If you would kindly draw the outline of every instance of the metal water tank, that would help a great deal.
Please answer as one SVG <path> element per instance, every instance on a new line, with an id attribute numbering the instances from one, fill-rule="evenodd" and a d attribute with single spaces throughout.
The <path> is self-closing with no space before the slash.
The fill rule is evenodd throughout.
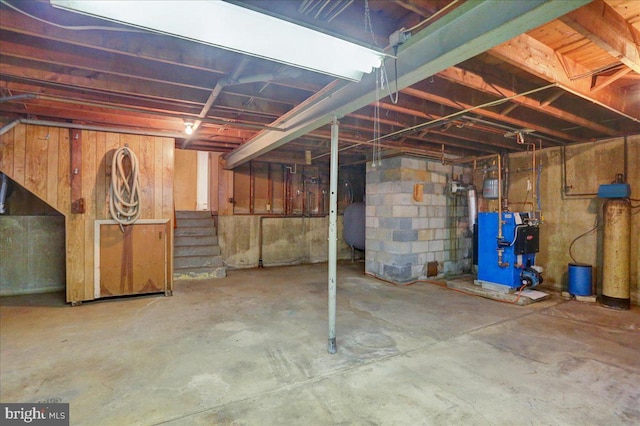
<path id="1" fill-rule="evenodd" d="M 626 310 L 630 309 L 630 240 L 631 220 L 630 216 L 631 206 L 628 199 L 620 198 L 612 198 L 605 201 L 603 209 L 604 216 L 603 251 L 603 273 L 602 302 L 604 306 Z"/>
<path id="2" fill-rule="evenodd" d="M 345 242 L 351 247 L 361 250 L 365 250 L 365 223 L 366 219 L 365 212 L 365 204 L 362 202 L 357 202 L 348 205 L 344 211 L 344 229 L 343 234 Z"/>
<path id="3" fill-rule="evenodd" d="M 486 178 L 483 183 L 483 199 L 499 199 L 499 182 L 497 178 Z"/>

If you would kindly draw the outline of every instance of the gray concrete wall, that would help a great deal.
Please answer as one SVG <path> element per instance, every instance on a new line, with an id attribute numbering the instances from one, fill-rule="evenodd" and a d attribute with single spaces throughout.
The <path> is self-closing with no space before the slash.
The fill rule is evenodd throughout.
<path id="1" fill-rule="evenodd" d="M 540 227 L 540 251 L 535 261 L 546 269 L 543 274 L 545 284 L 557 289 L 566 289 L 568 263 L 572 262 L 568 248 L 575 238 L 593 228 L 597 218 L 601 225 L 603 200 L 594 195 L 600 184 L 612 183 L 617 173 L 624 173 L 624 140 L 620 139 L 574 145 L 566 148 L 566 176 L 567 194 L 563 186 L 562 156 L 560 148 L 543 149 L 539 158 L 543 164 L 540 179 L 540 198 L 544 223 Z M 598 294 L 601 294 L 602 270 L 602 226 L 596 231 L 576 241 L 571 252 L 577 262 L 594 265 Z M 508 164 L 510 170 L 509 203 L 523 202 L 526 196 L 527 180 L 531 174 L 524 169 L 531 168 L 531 155 L 526 153 L 510 155 Z M 638 284 L 640 273 L 640 218 L 639 209 L 632 209 L 632 225 L 629 231 L 631 245 L 630 280 L 631 299 L 634 304 L 640 304 L 640 290 Z M 640 199 L 640 134 L 627 139 L 627 181 L 631 186 L 633 199 Z M 522 211 L 522 205 L 514 205 L 513 211 Z M 530 193 L 528 201 L 533 200 Z"/>
<path id="2" fill-rule="evenodd" d="M 17 216 L 0 216 L 0 296 L 47 292 L 65 289 L 65 220 L 63 216 Z"/>
<path id="3" fill-rule="evenodd" d="M 328 245 L 328 217 L 294 217 L 280 218 L 275 217 L 263 219 L 263 266 L 286 265 L 323 262 L 327 261 Z M 249 268 L 258 266 L 259 258 L 259 232 L 260 216 L 252 215 L 237 215 L 233 216 L 219 216 L 218 221 L 219 244 L 225 264 L 231 268 Z M 338 259 L 350 259 L 351 253 L 342 236 L 343 224 L 343 216 L 338 216 Z"/>

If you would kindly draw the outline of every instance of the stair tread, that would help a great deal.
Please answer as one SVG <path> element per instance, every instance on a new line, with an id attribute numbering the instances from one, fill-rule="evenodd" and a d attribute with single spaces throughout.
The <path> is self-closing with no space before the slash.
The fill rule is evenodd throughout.
<path id="1" fill-rule="evenodd" d="M 216 277 L 225 276 L 225 269 L 215 225 L 215 221 L 209 211 L 176 211 L 176 227 L 174 231 L 174 274 L 180 279 Z"/>
<path id="2" fill-rule="evenodd" d="M 174 259 L 181 258 L 219 258 L 223 256 L 219 255 L 185 255 L 183 256 L 174 256 Z"/>
<path id="3" fill-rule="evenodd" d="M 211 279 L 218 279 L 226 277 L 226 269 L 223 267 L 215 267 L 211 268 L 196 268 L 180 270 L 174 271 L 173 276 L 175 280 L 188 280 Z"/>
<path id="4" fill-rule="evenodd" d="M 223 265 L 220 266 L 204 266 L 184 267 L 176 267 L 175 266 L 174 271 L 193 270 L 200 270 L 215 269 L 220 268 L 225 266 Z"/>
<path id="5" fill-rule="evenodd" d="M 173 239 L 176 240 L 180 240 L 178 241 L 187 240 L 197 240 L 195 241 L 215 238 L 218 238 L 217 235 L 180 235 Z"/>
<path id="6" fill-rule="evenodd" d="M 174 243 L 174 247 L 219 247 L 219 244 L 195 244 L 179 245 L 175 245 Z"/>
<path id="7" fill-rule="evenodd" d="M 204 256 L 174 256 L 174 268 L 205 267 L 212 267 L 223 266 L 224 264 L 222 256 L 218 255 L 208 255 Z"/>

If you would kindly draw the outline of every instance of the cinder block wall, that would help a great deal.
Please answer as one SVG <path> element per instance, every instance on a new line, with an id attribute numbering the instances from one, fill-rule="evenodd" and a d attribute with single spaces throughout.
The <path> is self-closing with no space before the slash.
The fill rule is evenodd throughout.
<path id="1" fill-rule="evenodd" d="M 461 175 L 464 171 L 462 167 L 444 166 L 438 162 L 405 156 L 383 159 L 379 165 L 367 164 L 366 187 L 366 273 L 400 284 L 427 277 L 427 262 L 438 262 L 438 276 L 455 275 L 469 271 L 471 266 L 472 246 L 471 235 L 467 223 L 467 202 L 464 193 L 457 195 L 449 193 L 448 182 L 455 176 Z M 414 188 L 416 184 L 423 185 L 423 201 L 414 200 Z"/>

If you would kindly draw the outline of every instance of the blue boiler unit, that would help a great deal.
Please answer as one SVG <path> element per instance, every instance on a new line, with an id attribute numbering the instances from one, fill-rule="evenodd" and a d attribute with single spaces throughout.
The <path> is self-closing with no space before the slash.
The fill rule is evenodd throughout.
<path id="1" fill-rule="evenodd" d="M 537 220 L 530 219 L 527 213 L 509 212 L 502 212 L 502 239 L 499 239 L 498 213 L 494 212 L 478 213 L 478 281 L 483 287 L 504 286 L 503 290 L 510 291 L 523 287 L 534 287 L 543 282 L 541 274 L 535 264 L 535 255 L 539 250 L 539 224 Z"/>

